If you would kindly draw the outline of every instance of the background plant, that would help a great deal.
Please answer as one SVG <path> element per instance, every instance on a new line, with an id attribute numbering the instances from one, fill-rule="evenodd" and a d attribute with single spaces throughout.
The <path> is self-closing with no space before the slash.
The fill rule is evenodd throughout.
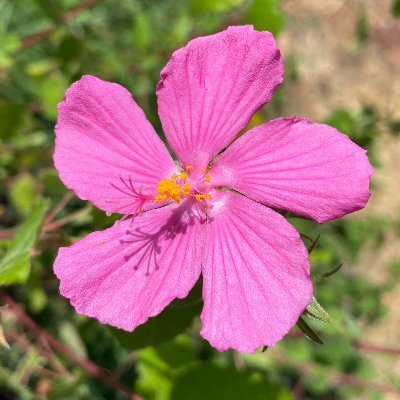
<path id="1" fill-rule="evenodd" d="M 377 214 L 367 212 L 323 225 L 289 216 L 291 222 L 303 233 L 306 246 L 320 234 L 320 239 L 310 255 L 313 272 L 320 275 L 344 263 L 339 272 L 316 285 L 316 298 L 335 320 L 327 325 L 311 318 L 306 321 L 322 338 L 324 346 L 306 339 L 296 327 L 276 348 L 252 355 L 242 355 L 232 352 L 218 353 L 199 337 L 200 286 L 196 286 L 187 300 L 176 302 L 133 334 L 125 334 L 78 315 L 58 293 L 58 283 L 51 270 L 57 249 L 89 233 L 110 226 L 114 219 L 73 196 L 60 182 L 52 162 L 54 125 L 57 115 L 56 107 L 68 86 L 84 74 L 92 74 L 122 84 L 130 90 L 158 132 L 162 134 L 157 112 L 154 88 L 159 78 L 159 73 L 173 51 L 194 37 L 219 31 L 232 24 L 253 23 L 257 29 L 271 31 L 280 38 L 296 21 L 290 13 L 291 2 L 275 0 L 158 0 L 84 0 L 0 0 L 0 277 L 2 308 L 3 347 L 0 351 L 0 399 L 123 399 L 128 397 L 150 399 L 326 399 L 385 398 L 398 395 L 400 380 L 393 370 L 379 374 L 367 350 L 392 355 L 400 353 L 394 342 L 385 346 L 365 341 L 364 332 L 368 327 L 379 325 L 387 314 L 381 298 L 395 289 L 400 274 L 399 259 L 391 255 L 384 280 L 376 282 L 358 265 L 365 255 L 386 250 L 388 241 L 400 235 L 399 211 Z M 369 151 L 370 158 L 377 168 L 384 168 L 380 159 L 382 143 L 398 143 L 399 117 L 367 103 L 347 109 L 345 103 L 325 116 L 325 122 L 335 126 Z M 288 98 L 288 86 L 297 84 L 305 75 L 294 52 L 285 54 L 286 82 L 273 101 L 252 119 L 250 126 L 292 111 Z M 349 46 L 349 54 L 357 54 L 372 41 L 368 8 L 360 7 L 356 13 L 353 39 Z M 399 15 L 399 1 L 389 2 L 393 18 Z M 374 193 L 383 188 L 374 186 Z M 314 98 L 316 104 L 324 99 Z"/>

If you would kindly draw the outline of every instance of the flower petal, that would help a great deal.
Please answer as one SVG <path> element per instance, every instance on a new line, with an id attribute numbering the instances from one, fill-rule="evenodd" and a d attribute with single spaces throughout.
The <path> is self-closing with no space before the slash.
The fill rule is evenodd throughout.
<path id="1" fill-rule="evenodd" d="M 107 230 L 93 233 L 69 247 L 60 249 L 53 268 L 60 281 L 60 293 L 68 298 L 78 313 L 96 318 L 101 322 L 129 331 L 133 330 L 149 318 L 158 314 L 174 299 L 186 297 L 200 275 L 201 264 L 200 260 L 204 239 L 204 230 L 201 219 L 187 207 L 188 202 L 183 202 L 179 207 L 169 206 L 149 211 L 136 217 L 133 221 L 121 220 Z"/>
<path id="2" fill-rule="evenodd" d="M 136 104 L 129 92 L 118 84 L 106 82 L 92 76 L 84 76 L 67 90 L 64 100 L 59 106 L 59 115 L 56 129 L 56 139 L 54 161 L 64 184 L 75 192 L 81 199 L 88 200 L 103 210 L 125 214 L 131 214 L 141 207 L 141 203 L 149 196 L 153 197 L 157 182 L 164 177 L 168 177 L 175 169 L 174 163 L 167 150 L 140 108 Z"/>
<path id="3" fill-rule="evenodd" d="M 315 124 L 305 119 L 293 118 L 279 118 L 251 130 L 237 140 L 215 163 L 212 170 L 212 181 L 214 185 L 228 186 L 246 195 L 271 207 L 285 210 L 314 219 L 319 222 L 328 221 L 361 209 L 365 206 L 370 196 L 369 185 L 373 170 L 366 155 L 366 151 L 354 143 L 347 137 L 328 125 Z"/>
<path id="4" fill-rule="evenodd" d="M 203 325 L 201 335 L 220 351 L 232 348 L 242 352 L 252 352 L 258 347 L 264 345 L 272 346 L 286 334 L 295 323 L 310 301 L 312 294 L 312 285 L 309 275 L 308 255 L 298 233 L 282 216 L 270 209 L 243 196 L 221 191 L 213 197 L 213 205 L 209 211 L 210 220 L 205 253 L 205 259 L 202 269 L 204 307 L 201 316 Z"/>
<path id="5" fill-rule="evenodd" d="M 280 54 L 272 35 L 268 32 L 256 32 L 252 26 L 235 26 L 217 34 L 192 40 L 183 48 L 177 50 L 161 73 L 161 79 L 157 88 L 159 115 L 168 141 L 183 166 L 190 165 L 205 167 L 211 159 L 230 143 L 258 109 L 270 100 L 277 86 L 283 81 L 283 67 Z"/>

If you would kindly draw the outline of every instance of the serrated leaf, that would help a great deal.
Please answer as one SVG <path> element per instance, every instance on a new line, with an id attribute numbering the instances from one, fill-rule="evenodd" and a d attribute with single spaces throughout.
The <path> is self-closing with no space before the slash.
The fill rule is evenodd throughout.
<path id="1" fill-rule="evenodd" d="M 322 274 L 312 274 L 311 276 L 311 280 L 312 278 L 313 282 L 317 283 L 325 279 L 339 271 L 340 269 L 343 265 L 343 263 L 342 263 L 332 270 Z"/>
<path id="2" fill-rule="evenodd" d="M 296 324 L 301 331 L 311 340 L 315 342 L 320 344 L 324 344 L 324 343 L 317 333 L 308 324 L 302 317 L 300 317 Z"/>
<path id="3" fill-rule="evenodd" d="M 11 245 L 0 262 L 0 285 L 19 283 L 25 282 L 28 278 L 30 270 L 30 262 L 31 252 L 44 217 L 49 205 L 47 201 L 42 200 L 34 207 L 33 207 L 27 219 L 19 227 Z"/>
<path id="4" fill-rule="evenodd" d="M 333 322 L 332 318 L 324 309 L 318 302 L 315 297 L 312 297 L 312 299 L 309 305 L 307 306 L 306 311 L 306 315 L 310 316 L 324 322 Z"/>

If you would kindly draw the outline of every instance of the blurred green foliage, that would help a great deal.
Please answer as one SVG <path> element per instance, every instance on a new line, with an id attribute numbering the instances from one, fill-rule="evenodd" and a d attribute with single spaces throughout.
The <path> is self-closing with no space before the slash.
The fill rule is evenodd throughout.
<path id="1" fill-rule="evenodd" d="M 50 203 L 53 208 L 69 195 L 52 166 L 53 130 L 57 115 L 57 103 L 61 101 L 66 88 L 84 74 L 93 74 L 124 85 L 132 92 L 150 120 L 161 133 L 154 90 L 161 70 L 173 51 L 186 43 L 190 38 L 215 32 L 231 24 L 252 23 L 257 28 L 279 34 L 284 28 L 286 19 L 279 0 L 192 0 L 186 1 L 114 0 L 100 1 L 66 19 L 66 11 L 83 3 L 76 0 L 0 0 L 0 223 L 4 234 L 0 238 L 0 285 L 8 285 L 8 290 L 27 310 L 39 325 L 79 355 L 111 371 L 128 387 L 150 400 L 231 399 L 267 399 L 288 400 L 294 398 L 293 390 L 300 388 L 307 399 L 352 399 L 356 390 L 330 379 L 330 371 L 338 371 L 366 379 L 374 375 L 370 365 L 353 345 L 361 336 L 364 324 L 379 320 L 385 311 L 379 299 L 382 293 L 391 289 L 388 285 L 372 286 L 354 266 L 364 245 L 382 246 L 383 233 L 391 222 L 381 219 L 363 219 L 351 218 L 320 225 L 301 219 L 290 220 L 303 234 L 315 238 L 318 234 L 322 237 L 311 254 L 312 272 L 321 274 L 344 262 L 341 271 L 316 285 L 316 298 L 334 320 L 326 325 L 314 318 L 304 317 L 304 321 L 323 338 L 325 345 L 318 345 L 296 334 L 301 332 L 295 327 L 292 335 L 279 344 L 274 352 L 240 355 L 232 352 L 218 353 L 199 337 L 199 315 L 202 305 L 199 284 L 194 288 L 188 299 L 174 302 L 160 315 L 130 334 L 115 330 L 75 313 L 58 292 L 58 283 L 51 270 L 57 249 L 96 229 L 103 229 L 112 224 L 118 216 L 109 218 L 102 212 L 76 198 L 60 209 L 56 221 L 75 216 L 59 229 L 40 230 Z M 13 332 L 15 340 L 10 350 L 0 349 L 0 399 L 47 399 L 62 400 L 95 399 L 124 399 L 122 394 L 94 379 L 83 369 L 57 354 L 48 355 L 49 350 L 29 332 L 24 332 L 17 320 L 10 318 L 4 321 L 5 330 Z M 343 109 L 335 111 L 326 122 L 336 127 L 367 150 L 375 165 L 380 165 L 375 152 L 379 119 L 374 110 L 366 106 L 357 113 Z M 291 80 L 299 79 L 295 56 L 288 56 L 285 75 Z M 361 43 L 368 38 L 366 16 L 362 14 L 359 21 L 357 40 Z M 285 100 L 280 91 L 271 105 L 272 113 L 284 109 Z M 266 120 L 261 112 L 251 120 L 254 125 Z M 393 276 L 399 277 L 399 262 L 394 262 L 391 269 Z M 314 313 L 329 320 L 314 302 Z M 393 13 L 398 15 L 399 1 L 393 2 Z M 22 345 L 27 338 L 28 347 Z"/>

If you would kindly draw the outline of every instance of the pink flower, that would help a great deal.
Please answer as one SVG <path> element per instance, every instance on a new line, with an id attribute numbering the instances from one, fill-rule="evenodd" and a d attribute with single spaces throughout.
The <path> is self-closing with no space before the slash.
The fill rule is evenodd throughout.
<path id="1" fill-rule="evenodd" d="M 201 315 L 202 325 L 201 335 L 220 351 L 232 348 L 244 352 L 252 352 L 261 345 L 272 346 L 288 332 L 308 304 L 313 292 L 307 252 L 297 232 L 275 209 L 285 210 L 322 222 L 331 220 L 363 208 L 369 199 L 369 182 L 373 171 L 363 150 L 334 128 L 299 118 L 280 118 L 252 129 L 235 141 L 236 136 L 260 107 L 268 102 L 284 77 L 280 53 L 270 32 L 255 32 L 251 26 L 237 26 L 211 36 L 197 38 L 175 52 L 163 71 L 157 89 L 159 114 L 167 140 L 180 164 L 175 164 L 167 149 L 127 90 L 116 84 L 87 75 L 71 86 L 59 107 L 54 160 L 63 182 L 81 198 L 110 213 L 121 213 L 127 216 L 108 229 L 93 233 L 69 247 L 60 249 L 53 269 L 61 282 L 60 290 L 78 312 L 96 318 L 101 322 L 130 331 L 159 313 L 175 298 L 184 298 L 202 274 L 204 307 Z"/>

